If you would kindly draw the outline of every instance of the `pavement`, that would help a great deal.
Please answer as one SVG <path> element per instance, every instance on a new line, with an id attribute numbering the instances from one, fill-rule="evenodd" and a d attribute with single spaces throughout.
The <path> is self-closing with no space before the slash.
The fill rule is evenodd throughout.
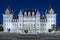
<path id="1" fill-rule="evenodd" d="M 0 40 L 60 40 L 60 32 L 56 33 L 47 33 L 35 34 L 24 34 L 16 33 L 4 32 L 0 32 Z"/>

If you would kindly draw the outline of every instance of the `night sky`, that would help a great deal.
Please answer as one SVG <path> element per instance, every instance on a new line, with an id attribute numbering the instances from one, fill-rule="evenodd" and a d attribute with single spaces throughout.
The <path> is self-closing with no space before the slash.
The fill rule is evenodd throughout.
<path id="1" fill-rule="evenodd" d="M 47 8 L 48 10 L 50 4 L 52 8 L 53 8 L 57 15 L 57 27 L 60 27 L 60 0 L 0 0 L 0 20 L 2 23 L 2 15 L 5 11 L 9 4 L 12 10 L 13 9 L 14 10 L 14 14 L 17 15 L 19 13 L 20 9 L 30 8 L 37 9 L 40 11 L 41 14 L 43 12 L 44 13 Z"/>

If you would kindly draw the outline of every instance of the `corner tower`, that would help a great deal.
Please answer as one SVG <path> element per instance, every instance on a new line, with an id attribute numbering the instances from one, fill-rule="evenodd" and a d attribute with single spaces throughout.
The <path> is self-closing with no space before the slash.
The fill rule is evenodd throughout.
<path id="1" fill-rule="evenodd" d="M 3 26 L 4 32 L 10 31 L 12 18 L 13 17 L 13 13 L 9 5 L 8 7 L 3 15 Z"/>
<path id="2" fill-rule="evenodd" d="M 54 10 L 52 9 L 54 8 L 49 7 L 49 10 L 48 8 L 46 16 L 47 18 L 47 27 L 48 31 L 52 30 L 52 29 L 56 28 L 56 14 Z"/>

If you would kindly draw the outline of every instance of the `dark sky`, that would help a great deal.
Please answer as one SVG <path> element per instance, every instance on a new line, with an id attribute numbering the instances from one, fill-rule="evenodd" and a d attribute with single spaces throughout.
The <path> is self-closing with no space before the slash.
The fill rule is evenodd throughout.
<path id="1" fill-rule="evenodd" d="M 20 9 L 30 8 L 37 9 L 41 12 L 39 13 L 45 12 L 46 8 L 47 10 L 50 4 L 52 8 L 53 8 L 57 15 L 57 27 L 60 27 L 60 0 L 0 0 L 0 21 L 2 21 L 2 15 L 8 6 L 9 4 L 12 10 L 13 9 L 14 10 L 14 14 L 17 15 L 19 13 Z"/>

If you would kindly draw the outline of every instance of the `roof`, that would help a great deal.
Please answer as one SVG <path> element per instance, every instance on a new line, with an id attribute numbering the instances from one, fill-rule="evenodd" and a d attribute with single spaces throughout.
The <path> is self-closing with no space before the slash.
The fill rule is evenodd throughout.
<path id="1" fill-rule="evenodd" d="M 47 14 L 53 13 L 54 15 L 54 11 L 52 7 L 50 5 L 47 11 Z"/>
<path id="2" fill-rule="evenodd" d="M 28 12 L 36 12 L 36 10 L 31 8 L 27 8 L 22 10 L 24 13 L 25 11 Z"/>
<path id="3" fill-rule="evenodd" d="M 36 9 L 27 8 L 22 10 L 23 16 L 26 11 L 28 17 L 28 12 L 30 12 L 32 17 L 32 13 L 33 11 L 35 13 L 34 16 L 36 13 Z"/>
<path id="4" fill-rule="evenodd" d="M 7 9 L 11 12 L 12 11 L 10 6 L 9 4 Z"/>
<path id="5" fill-rule="evenodd" d="M 45 14 L 44 16 L 40 16 L 40 19 L 46 19 L 46 18 Z"/>
<path id="6" fill-rule="evenodd" d="M 8 5 L 7 9 L 6 9 L 5 13 L 9 12 L 9 14 L 13 14 L 14 13 L 10 6 Z"/>
<path id="7" fill-rule="evenodd" d="M 18 16 L 13 16 L 13 19 L 18 19 Z"/>

